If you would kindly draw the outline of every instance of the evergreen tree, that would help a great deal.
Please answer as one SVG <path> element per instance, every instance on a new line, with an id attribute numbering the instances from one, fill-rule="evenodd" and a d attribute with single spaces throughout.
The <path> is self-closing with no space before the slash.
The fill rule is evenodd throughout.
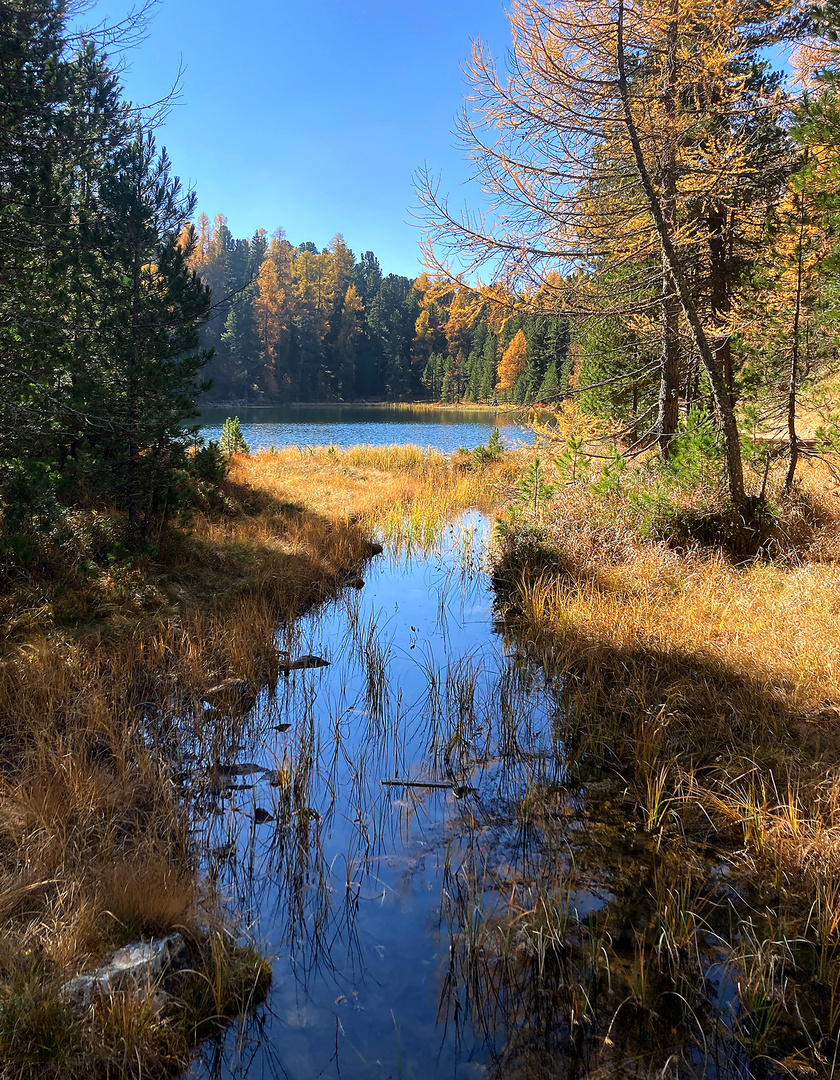
<path id="1" fill-rule="evenodd" d="M 191 252 L 180 247 L 182 227 L 194 207 L 194 195 L 185 195 L 164 151 L 158 154 L 153 136 L 137 128 L 131 141 L 117 153 L 103 187 L 103 197 L 112 210 L 106 235 L 108 264 L 106 283 L 109 295 L 105 340 L 110 344 L 113 368 L 109 387 L 116 439 L 107 440 L 108 461 L 119 503 L 128 509 L 128 541 L 135 542 L 147 534 L 158 497 L 185 451 L 185 423 L 198 415 L 194 400 L 201 389 L 200 376 L 207 356 L 200 350 L 198 329 L 210 310 L 210 290 L 187 264 Z"/>

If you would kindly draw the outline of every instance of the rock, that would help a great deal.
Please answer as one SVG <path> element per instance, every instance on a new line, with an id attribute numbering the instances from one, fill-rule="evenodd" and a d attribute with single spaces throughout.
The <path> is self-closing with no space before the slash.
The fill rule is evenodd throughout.
<path id="1" fill-rule="evenodd" d="M 251 711 L 256 703 L 257 692 L 247 680 L 234 678 L 230 678 L 207 690 L 204 695 L 205 702 L 212 707 L 220 709 L 225 709 L 243 714 Z"/>
<path id="2" fill-rule="evenodd" d="M 214 771 L 219 775 L 225 777 L 240 777 L 252 775 L 259 773 L 263 771 L 263 767 L 255 763 L 247 762 L 248 763 L 217 764 L 210 769 L 211 775 Z"/>
<path id="3" fill-rule="evenodd" d="M 189 950 L 181 934 L 175 933 L 166 938 L 132 944 L 116 951 L 93 972 L 88 972 L 68 981 L 61 987 L 60 995 L 73 1009 L 86 1010 L 96 998 L 106 997 L 116 991 L 138 991 L 149 987 L 160 981 L 169 973 L 182 971 L 190 966 Z"/>
<path id="4" fill-rule="evenodd" d="M 318 656 L 308 654 L 281 665 L 280 670 L 285 673 L 295 670 L 299 670 L 329 666 L 330 662 Z"/>
<path id="5" fill-rule="evenodd" d="M 353 588 L 358 590 L 363 588 L 365 584 L 364 580 L 359 575 L 349 575 L 344 582 L 344 587 Z"/>
<path id="6" fill-rule="evenodd" d="M 157 990 L 152 997 L 152 1011 L 154 1016 L 159 1017 L 164 1016 L 175 1010 L 179 1003 L 177 998 L 163 990 Z"/>

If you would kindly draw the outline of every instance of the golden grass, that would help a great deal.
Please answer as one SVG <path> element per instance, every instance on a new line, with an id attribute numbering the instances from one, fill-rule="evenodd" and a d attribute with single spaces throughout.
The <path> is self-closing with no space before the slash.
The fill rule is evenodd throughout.
<path id="1" fill-rule="evenodd" d="M 451 513 L 472 506 L 490 509 L 497 504 L 519 472 L 518 455 L 508 452 L 498 462 L 482 467 L 474 466 L 469 455 L 448 456 L 437 451 L 410 445 L 356 446 L 346 450 L 324 447 L 301 449 L 293 448 L 236 458 L 231 475 L 234 480 L 247 478 L 248 483 L 270 491 L 278 497 L 301 502 L 311 511 L 335 517 L 366 518 L 375 524 L 395 501 L 407 507 L 421 505 L 437 508 L 445 505 Z"/>
<path id="2" fill-rule="evenodd" d="M 532 811 L 573 853 L 570 864 L 618 897 L 596 916 L 562 929 L 555 959 L 567 997 L 557 997 L 556 1012 L 576 1014 L 576 985 L 599 987 L 603 1014 L 589 995 L 580 1033 L 604 1075 L 613 1075 L 612 1047 L 645 1060 L 640 1072 L 669 1071 L 657 1051 L 684 1055 L 701 1026 L 698 1055 L 767 1060 L 772 1075 L 834 1075 L 840 1026 L 840 516 L 833 470 L 811 460 L 802 466 L 797 490 L 789 500 L 781 500 L 781 469 L 770 476 L 770 496 L 779 510 L 759 523 L 757 556 L 738 561 L 691 537 L 692 528 L 726 537 L 718 495 L 710 484 L 670 489 L 668 514 L 653 468 L 622 474 L 620 492 L 596 494 L 588 482 L 562 483 L 557 495 L 531 512 L 515 506 L 501 519 L 494 574 L 511 644 L 541 664 L 559 689 L 558 737 L 563 741 L 572 792 L 583 789 L 586 827 L 567 832 L 552 808 L 552 793 L 533 792 Z M 544 912 L 532 897 L 551 896 L 555 881 L 512 897 L 508 914 L 492 912 L 492 926 L 543 934 Z M 738 994 L 722 1025 L 710 1005 L 707 967 L 712 952 Z M 660 1025 L 665 1001 L 684 1000 L 691 1021 L 683 1032 Z M 597 952 L 609 991 L 585 964 Z M 534 944 L 520 965 L 543 960 Z M 635 936 L 632 959 L 627 957 L 627 931 Z M 603 852 L 589 857 L 586 837 Z M 758 474 L 748 476 L 753 491 L 762 483 Z"/>
<path id="3" fill-rule="evenodd" d="M 831 471 L 816 461 L 803 467 L 798 493 L 784 505 L 773 528 L 778 559 L 757 558 L 738 566 L 718 552 L 680 540 L 679 551 L 663 541 L 640 538 L 636 512 L 626 499 L 595 496 L 587 485 L 568 485 L 549 506 L 508 526 L 498 554 L 497 578 L 526 638 L 548 666 L 567 676 L 568 704 L 581 756 L 619 774 L 635 794 L 642 819 L 650 818 L 651 804 L 669 798 L 673 805 L 705 802 L 707 822 L 695 822 L 702 833 L 713 817 L 725 829 L 735 821 L 753 856 L 783 855 L 790 870 L 814 869 L 814 874 L 829 864 L 840 874 L 838 791 L 840 779 L 840 523 Z"/>
<path id="4" fill-rule="evenodd" d="M 450 513 L 472 504 L 487 508 L 509 488 L 518 467 L 505 460 L 484 466 L 411 447 L 359 448 L 349 451 L 284 452 L 237 458 L 221 491 L 207 490 L 195 511 L 192 531 L 164 530 L 156 554 L 112 558 L 94 539 L 108 525 L 94 514 L 76 514 L 74 534 L 0 597 L 6 632 L 0 657 L 0 974 L 0 1055 L 3 1077 L 167 1074 L 184 1067 L 191 1043 L 215 1016 L 246 1007 L 267 978 L 259 959 L 233 949 L 221 929 L 225 919 L 210 883 L 201 878 L 189 831 L 188 793 L 177 783 L 180 761 L 150 736 L 149 722 L 180 725 L 174 744 L 186 735 L 199 742 L 209 760 L 220 760 L 226 731 L 204 723 L 203 700 L 206 689 L 232 676 L 247 681 L 255 693 L 278 678 L 275 634 L 280 624 L 340 589 L 348 574 L 358 572 L 372 553 L 371 533 L 405 512 L 432 530 Z M 188 1010 L 166 1019 L 154 1015 L 149 1001 L 118 996 L 85 1019 L 74 1019 L 59 1000 L 62 981 L 98 963 L 112 949 L 141 936 L 164 935 L 178 928 L 194 942 L 197 973 Z"/>

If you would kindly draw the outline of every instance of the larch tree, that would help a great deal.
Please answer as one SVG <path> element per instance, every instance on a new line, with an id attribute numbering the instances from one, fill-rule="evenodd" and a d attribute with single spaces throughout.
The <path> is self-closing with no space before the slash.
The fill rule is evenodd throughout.
<path id="1" fill-rule="evenodd" d="M 283 313 L 284 295 L 281 289 L 276 262 L 269 253 L 266 253 L 259 270 L 257 282 L 257 292 L 253 302 L 258 334 L 260 341 L 260 354 L 263 365 L 267 368 L 274 368 L 277 350 L 283 325 Z"/>
<path id="2" fill-rule="evenodd" d="M 507 73 L 500 72 L 485 46 L 476 44 L 472 58 L 473 109 L 464 113 L 458 127 L 480 180 L 493 201 L 493 215 L 453 213 L 428 174 L 420 176 L 420 194 L 430 223 L 425 255 L 431 267 L 467 281 L 482 273 L 551 312 L 576 317 L 633 317 L 659 311 L 661 333 L 658 429 L 664 454 L 677 418 L 680 324 L 707 377 L 724 438 L 730 499 L 739 512 L 748 513 L 737 423 L 722 361 L 720 313 L 703 307 L 701 281 L 708 279 L 720 216 L 738 212 L 743 186 L 754 181 L 758 164 L 754 120 L 779 106 L 772 90 L 748 89 L 760 44 L 769 39 L 782 8 L 766 3 L 759 14 L 750 0 L 565 0 L 555 3 L 515 0 L 510 14 L 513 42 Z"/>
<path id="3" fill-rule="evenodd" d="M 496 388 L 500 393 L 507 394 L 511 392 L 525 367 L 527 354 L 527 341 L 524 333 L 521 328 L 514 336 L 499 361 Z"/>
<path id="4" fill-rule="evenodd" d="M 837 317 L 840 217 L 840 45 L 838 41 L 838 12 L 829 7 L 814 14 L 813 34 L 805 39 L 794 56 L 794 66 L 805 91 L 793 116 L 792 134 L 798 150 L 798 164 L 771 215 L 767 231 L 767 241 L 754 276 L 755 291 L 743 304 L 741 333 L 751 350 L 752 391 L 758 422 L 771 431 L 777 425 L 786 430 L 789 458 L 784 487 L 788 492 L 793 484 L 802 445 L 797 430 L 797 413 L 809 386 L 821 394 L 827 380 L 839 370 Z"/>

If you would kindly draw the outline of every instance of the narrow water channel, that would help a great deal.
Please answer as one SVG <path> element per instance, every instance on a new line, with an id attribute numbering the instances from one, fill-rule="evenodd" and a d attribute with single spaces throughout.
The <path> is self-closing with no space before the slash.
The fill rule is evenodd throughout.
<path id="1" fill-rule="evenodd" d="M 243 1024 L 233 1025 L 221 1044 L 205 1046 L 192 1075 L 268 1077 L 482 1077 L 510 1032 L 483 1021 L 467 1001 L 477 988 L 463 984 L 459 951 L 481 948 L 487 891 L 499 892 L 531 875 L 530 862 L 547 859 L 522 809 L 535 782 L 559 787 L 563 777 L 562 749 L 556 738 L 554 697 L 524 663 L 506 652 L 493 621 L 492 594 L 484 566 L 489 524 L 477 514 L 449 526 L 438 549 L 431 553 L 385 554 L 368 565 L 364 589 L 346 589 L 339 599 L 305 618 L 277 643 L 292 655 L 316 654 L 330 665 L 292 672 L 259 702 L 237 744 L 214 747 L 231 775 L 211 786 L 198 804 L 199 827 L 211 855 L 208 867 L 273 964 L 273 985 L 267 1003 Z M 576 900 L 582 914 L 600 900 L 583 892 Z"/>
<path id="2" fill-rule="evenodd" d="M 665 844 L 642 825 L 611 770 L 580 765 L 607 752 L 575 754 L 575 718 L 563 704 L 563 690 L 496 619 L 487 567 L 488 521 L 474 513 L 449 526 L 433 552 L 385 552 L 366 567 L 366 582 L 279 632 L 277 646 L 293 659 L 318 657 L 267 687 L 249 714 L 235 718 L 208 708 L 185 755 L 193 778 L 196 837 L 209 874 L 273 966 L 273 982 L 267 1001 L 216 1040 L 202 1045 L 190 1073 L 197 1080 L 462 1078 L 564 1080 L 595 1075 L 774 1079 L 790 1073 L 768 1065 L 769 1038 L 798 1052 L 803 1040 L 794 1027 L 775 1028 L 777 982 L 796 969 L 792 943 L 776 936 L 782 912 L 735 882 L 712 850 Z"/>

